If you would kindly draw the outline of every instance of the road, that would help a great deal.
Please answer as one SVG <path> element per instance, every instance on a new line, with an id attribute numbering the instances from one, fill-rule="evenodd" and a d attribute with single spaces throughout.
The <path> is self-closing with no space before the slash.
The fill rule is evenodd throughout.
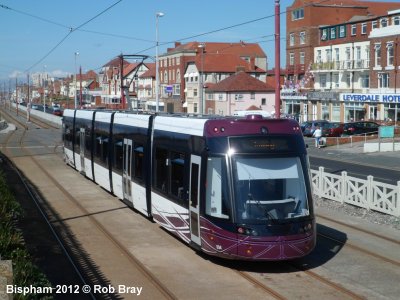
<path id="1" fill-rule="evenodd" d="M 399 180 L 400 182 L 400 152 L 394 152 L 368 153 L 363 153 L 362 145 L 363 143 L 352 145 L 353 146 L 347 145 L 338 148 L 334 146 L 325 148 L 317 149 L 313 145 L 313 139 L 305 138 L 306 143 L 309 145 L 308 149 L 310 160 L 311 169 L 317 169 L 322 165 L 328 173 L 339 174 L 343 171 L 346 171 L 348 176 L 356 177 L 362 179 L 366 179 L 369 174 L 373 176 L 375 181 L 396 185 Z"/>

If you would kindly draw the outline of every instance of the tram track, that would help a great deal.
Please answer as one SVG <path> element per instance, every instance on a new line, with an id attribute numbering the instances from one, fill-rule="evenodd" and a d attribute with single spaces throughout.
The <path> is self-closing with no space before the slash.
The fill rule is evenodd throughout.
<path id="1" fill-rule="evenodd" d="M 18 119 L 17 115 L 15 116 L 10 113 L 12 111 L 16 113 L 16 109 L 14 108 L 10 111 L 6 109 L 1 109 L 1 111 L 4 115 L 5 119 L 12 123 L 14 123 L 14 122 L 18 124 L 23 128 L 27 130 L 29 129 L 29 124 L 28 122 L 24 123 Z M 31 123 L 36 125 L 44 129 L 59 129 L 59 127 L 55 126 L 50 123 L 43 121 L 36 117 L 31 114 L 29 119 Z"/>
<path id="2" fill-rule="evenodd" d="M 34 155 L 27 155 L 39 170 L 45 174 L 48 179 L 67 199 L 76 207 L 81 211 L 81 214 L 91 221 L 94 225 L 107 239 L 127 257 L 130 262 L 135 269 L 139 270 L 142 275 L 163 295 L 165 299 L 178 299 L 162 282 L 158 280 L 157 276 L 155 275 L 142 264 L 139 259 L 135 256 L 120 242 L 109 232 L 105 226 L 98 221 L 92 213 L 91 213 L 80 203 L 45 169 L 35 157 Z M 47 218 L 47 222 L 52 223 Z"/>
<path id="3" fill-rule="evenodd" d="M 369 256 L 383 261 L 397 267 L 400 267 L 400 261 L 389 258 L 377 253 L 364 248 L 348 241 L 344 241 L 328 234 L 325 234 L 318 231 L 317 235 L 321 237 L 329 240 L 343 247 L 347 247 L 353 250 L 360 252 Z M 359 232 L 392 244 L 396 246 L 400 246 L 400 241 L 362 228 L 349 224 L 330 218 L 325 216 L 317 215 L 317 218 L 326 220 L 330 222 Z"/>
<path id="4" fill-rule="evenodd" d="M 318 285 L 323 292 L 321 284 L 331 290 L 326 290 L 325 292 L 330 294 L 341 295 L 340 299 L 349 299 L 360 300 L 366 298 L 350 290 L 335 282 L 324 277 L 313 271 L 307 269 L 293 262 L 284 262 L 284 266 L 288 268 L 293 275 L 289 274 L 284 276 L 289 276 L 291 280 L 285 279 L 293 283 L 297 280 L 301 285 L 301 281 L 308 281 L 304 279 L 304 274 L 308 277 L 313 281 L 318 281 Z M 276 288 L 272 288 L 268 286 L 264 283 L 262 278 L 262 274 L 248 271 L 244 271 L 232 269 L 236 274 L 253 284 L 256 288 L 260 288 L 271 296 L 275 299 L 290 299 L 291 297 L 285 295 Z"/>
<path id="5" fill-rule="evenodd" d="M 24 145 L 24 140 L 27 130 L 24 124 L 11 115 L 7 115 L 10 118 L 16 123 L 19 130 L 15 130 L 7 134 L 3 143 L 2 150 L 6 157 L 15 164 L 11 149 L 16 148 L 20 148 L 27 154 L 23 157 L 30 159 L 36 167 L 41 172 L 47 177 L 49 183 L 53 184 L 71 203 L 81 211 L 81 215 L 85 216 L 106 238 L 128 258 L 134 268 L 140 271 L 141 274 L 163 295 L 165 299 L 177 299 L 177 297 L 164 285 L 159 281 L 157 277 L 148 270 L 124 245 L 114 238 L 112 234 L 86 209 L 52 176 L 40 163 L 30 151 Z M 45 209 L 40 202 L 44 200 L 38 200 L 38 196 L 37 192 L 33 191 L 30 186 L 26 183 L 26 180 L 19 170 L 15 166 L 14 168 L 24 185 L 24 187 L 37 208 L 59 244 L 63 252 L 72 265 L 78 277 L 82 279 L 82 284 L 87 286 L 87 282 L 84 279 L 85 275 L 80 271 L 81 265 L 80 267 L 75 264 L 76 257 L 72 257 L 63 242 L 61 237 L 57 234 L 57 230 L 47 214 L 46 215 Z M 18 147 L 9 147 L 12 138 L 16 138 L 13 142 Z M 91 293 L 89 295 L 92 299 L 96 299 L 95 294 Z M 55 146 L 53 152 L 56 152 L 57 148 Z M 15 135 L 22 132 L 20 136 Z"/>
<path id="6" fill-rule="evenodd" d="M 400 240 L 393 239 L 386 236 L 381 235 L 371 231 L 355 226 L 336 220 L 325 216 L 319 215 L 321 214 L 316 214 L 316 217 L 319 219 L 323 219 L 345 227 L 353 229 L 358 231 L 375 237 L 381 239 L 395 244 L 400 246 Z"/>

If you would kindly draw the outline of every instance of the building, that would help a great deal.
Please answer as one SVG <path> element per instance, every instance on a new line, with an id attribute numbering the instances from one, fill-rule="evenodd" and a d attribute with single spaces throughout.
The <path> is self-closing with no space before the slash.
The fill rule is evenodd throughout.
<path id="1" fill-rule="evenodd" d="M 183 105 L 187 113 L 202 113 L 211 114 L 218 113 L 210 106 L 206 107 L 206 100 L 205 93 L 208 88 L 236 74 L 237 72 L 242 71 L 253 77 L 258 81 L 265 84 L 266 80 L 266 70 L 256 67 L 253 58 L 249 62 L 241 58 L 234 54 L 204 53 L 202 55 L 195 57 L 194 61 L 189 61 L 184 75 L 185 89 L 185 101 Z"/>
<path id="2" fill-rule="evenodd" d="M 384 43 L 393 46 L 389 53 L 393 53 L 392 63 L 394 64 L 396 35 L 398 36 L 396 25 L 399 21 L 396 17 L 400 6 L 400 2 L 373 2 L 349 0 L 341 1 L 295 1 L 287 10 L 287 80 L 282 89 L 281 96 L 283 104 L 283 110 L 287 113 L 298 114 L 301 121 L 320 119 L 325 119 L 333 121 L 346 121 L 366 119 L 383 120 L 389 116 L 382 105 L 369 105 L 365 101 L 360 101 L 356 99 L 367 99 L 361 95 L 369 94 L 376 87 L 380 86 L 380 93 L 397 93 L 384 86 L 390 84 L 387 80 L 387 76 L 375 66 L 372 58 L 375 54 L 374 44 Z M 397 67 L 390 66 L 389 70 L 396 74 Z M 385 36 L 384 41 L 380 42 L 372 39 L 381 39 Z"/>
<path id="3" fill-rule="evenodd" d="M 160 90 L 161 93 L 160 98 L 165 105 L 168 112 L 182 112 L 187 110 L 185 106 L 187 96 L 186 81 L 184 76 L 189 63 L 197 62 L 196 66 L 198 71 L 202 71 L 201 64 L 202 57 L 213 54 L 222 56 L 227 55 L 235 56 L 249 63 L 253 63 L 257 67 L 264 70 L 267 70 L 267 57 L 259 45 L 252 43 L 250 44 L 241 42 L 237 43 L 197 42 L 191 42 L 186 44 L 176 43 L 174 48 L 167 49 L 167 52 L 159 56 L 160 62 L 159 66 Z M 229 74 L 233 74 L 237 71 L 235 70 Z"/>
<path id="4" fill-rule="evenodd" d="M 235 115 L 236 112 L 250 110 L 261 110 L 271 115 L 275 112 L 275 89 L 266 85 L 266 83 L 255 78 L 244 71 L 240 71 L 207 88 L 205 93 L 206 97 L 206 109 L 208 113 L 212 113 L 220 115 Z"/>

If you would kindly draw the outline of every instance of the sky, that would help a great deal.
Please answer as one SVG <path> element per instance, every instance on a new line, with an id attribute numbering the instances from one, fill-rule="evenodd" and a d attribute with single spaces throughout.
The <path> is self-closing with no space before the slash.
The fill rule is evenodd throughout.
<path id="1" fill-rule="evenodd" d="M 120 54 L 135 54 L 148 55 L 154 58 L 156 54 L 156 12 L 164 13 L 163 17 L 158 18 L 159 54 L 164 54 L 169 47 L 173 47 L 176 40 L 185 43 L 193 41 L 204 42 L 240 42 L 259 43 L 267 56 L 269 68 L 274 66 L 274 11 L 275 7 L 274 0 L 250 0 L 244 1 L 222 0 L 189 2 L 181 0 L 148 0 L 144 1 L 124 0 L 73 0 L 65 1 L 43 0 L 0 0 L 0 81 L 5 81 L 17 77 L 23 80 L 27 77 L 27 73 L 46 72 L 53 76 L 64 76 L 72 73 L 81 66 L 83 72 L 90 70 L 98 71 L 106 63 Z M 293 0 L 280 0 L 281 12 L 285 12 L 287 6 L 292 4 Z M 285 13 L 281 17 L 281 36 L 285 38 Z M 281 42 L 281 60 L 284 65 L 285 40 Z"/>
<path id="2" fill-rule="evenodd" d="M 81 65 L 83 73 L 89 70 L 98 71 L 106 63 L 121 54 L 138 54 L 151 56 L 154 60 L 156 49 L 156 12 L 164 13 L 163 17 L 158 18 L 159 54 L 166 53 L 168 47 L 173 47 L 176 40 L 185 43 L 194 41 L 203 42 L 239 42 L 258 43 L 267 55 L 269 68 L 274 67 L 275 0 L 248 0 L 244 1 L 226 0 L 204 0 L 195 2 L 180 0 L 147 0 L 143 1 L 127 0 L 70 0 L 66 1 L 44 0 L 0 0 L 0 82 L 18 77 L 22 80 L 27 77 L 27 73 L 46 72 L 55 77 L 61 77 L 75 72 Z M 286 7 L 291 5 L 295 0 L 281 0 L 281 67 L 285 66 L 286 24 Z"/>

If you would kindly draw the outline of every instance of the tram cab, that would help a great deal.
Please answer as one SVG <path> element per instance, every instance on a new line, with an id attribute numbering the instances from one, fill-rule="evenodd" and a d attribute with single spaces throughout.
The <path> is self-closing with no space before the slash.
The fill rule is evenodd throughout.
<path id="1" fill-rule="evenodd" d="M 266 122 L 236 123 L 238 127 L 248 125 L 247 134 L 235 135 L 231 132 L 224 139 L 221 135 L 227 134 L 224 126 L 212 130 L 218 137 L 208 137 L 207 146 L 204 210 L 201 227 L 202 231 L 202 247 L 204 251 L 225 257 L 245 259 L 257 259 L 274 260 L 296 258 L 310 252 L 315 247 L 315 226 L 306 152 L 303 138 L 293 128 L 295 124 L 287 120 L 270 120 Z M 229 126 L 231 131 L 235 131 L 235 126 Z"/>

